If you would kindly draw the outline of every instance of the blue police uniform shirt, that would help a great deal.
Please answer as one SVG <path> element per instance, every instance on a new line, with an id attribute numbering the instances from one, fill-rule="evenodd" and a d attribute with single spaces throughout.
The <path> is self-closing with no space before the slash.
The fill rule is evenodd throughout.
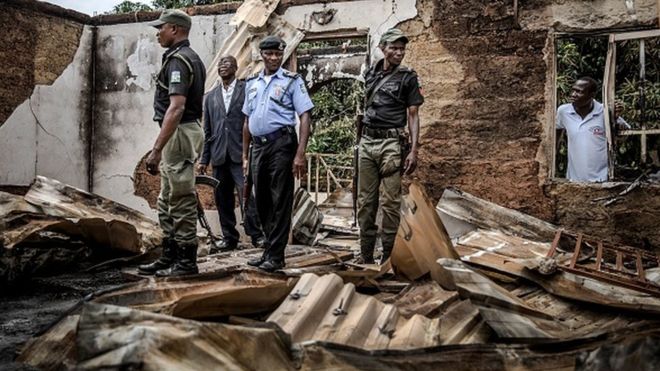
<path id="1" fill-rule="evenodd" d="M 285 75 L 286 70 L 280 67 L 268 83 L 264 77 L 264 70 L 255 78 L 246 81 L 245 99 L 242 111 L 249 119 L 249 130 L 251 135 L 260 136 L 271 133 L 285 126 L 296 126 L 296 115 L 300 115 L 310 110 L 314 107 L 303 80 L 299 75 L 290 85 L 291 77 Z M 273 100 L 281 101 L 281 105 Z"/>

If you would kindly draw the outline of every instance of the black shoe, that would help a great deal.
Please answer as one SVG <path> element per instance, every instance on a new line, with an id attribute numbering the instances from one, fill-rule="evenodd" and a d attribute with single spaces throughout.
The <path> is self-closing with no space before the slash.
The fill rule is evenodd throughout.
<path id="1" fill-rule="evenodd" d="M 238 241 L 232 241 L 223 239 L 222 240 L 218 240 L 215 244 L 211 246 L 210 253 L 216 253 L 220 252 L 233 250 L 237 249 L 238 245 Z"/>
<path id="2" fill-rule="evenodd" d="M 154 275 L 157 271 L 162 270 L 168 269 L 174 265 L 177 259 L 178 255 L 178 247 L 176 241 L 168 238 L 163 240 L 162 249 L 162 253 L 161 257 L 157 260 L 149 264 L 141 265 L 138 268 L 138 274 L 145 275 Z"/>
<path id="3" fill-rule="evenodd" d="M 157 271 L 155 274 L 156 277 L 175 277 L 188 275 L 199 274 L 198 268 L 196 264 L 192 265 L 184 265 L 180 263 L 177 263 L 169 268 Z"/>
<path id="4" fill-rule="evenodd" d="M 197 254 L 197 244 L 196 243 L 183 246 L 182 247 L 179 252 L 179 258 L 175 264 L 167 269 L 159 270 L 154 274 L 158 277 L 172 277 L 195 274 L 199 272 L 196 262 Z"/>
<path id="5" fill-rule="evenodd" d="M 256 248 L 265 249 L 267 248 L 269 244 L 268 240 L 263 236 L 261 236 L 253 240 L 252 245 Z"/>
<path id="6" fill-rule="evenodd" d="M 374 264 L 375 262 L 373 257 L 366 257 L 360 256 L 355 260 L 355 264 L 361 264 L 359 265 L 366 264 Z"/>
<path id="7" fill-rule="evenodd" d="M 268 260 L 264 262 L 257 268 L 269 272 L 273 272 L 281 269 L 285 267 L 283 262 L 274 261 L 272 260 Z"/>
<path id="8" fill-rule="evenodd" d="M 262 257 L 257 258 L 248 260 L 247 263 L 249 265 L 254 267 L 258 267 L 266 261 L 265 257 L 262 256 Z"/>

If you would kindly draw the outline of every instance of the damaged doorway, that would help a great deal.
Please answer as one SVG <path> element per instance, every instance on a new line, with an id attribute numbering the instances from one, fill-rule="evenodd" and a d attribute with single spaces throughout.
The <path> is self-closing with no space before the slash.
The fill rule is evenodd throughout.
<path id="1" fill-rule="evenodd" d="M 296 51 L 297 70 L 305 80 L 315 106 L 313 113 L 313 132 L 308 147 L 308 176 L 302 185 L 310 192 L 314 192 L 317 203 L 320 191 L 325 195 L 350 186 L 352 179 L 352 150 L 355 143 L 355 117 L 361 111 L 364 99 L 364 85 L 361 77 L 369 62 L 369 45 L 368 30 L 344 30 L 339 32 L 310 34 L 300 43 Z"/>
<path id="2" fill-rule="evenodd" d="M 599 84 L 595 99 L 611 108 L 605 112 L 608 134 L 609 180 L 629 181 L 648 176 L 651 180 L 660 169 L 660 60 L 660 33 L 656 30 L 614 34 L 562 35 L 556 39 L 556 106 L 569 102 L 571 86 L 578 78 L 586 76 L 593 77 Z M 555 178 L 565 178 L 567 163 L 567 145 L 564 130 L 556 132 L 553 173 Z M 631 127 L 625 128 L 613 124 L 614 118 L 612 109 L 615 101 L 620 102 L 623 109 L 618 113 Z"/>

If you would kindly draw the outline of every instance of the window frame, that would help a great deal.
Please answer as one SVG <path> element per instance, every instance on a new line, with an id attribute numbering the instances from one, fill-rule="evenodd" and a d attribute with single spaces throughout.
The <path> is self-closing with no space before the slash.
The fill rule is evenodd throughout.
<path id="1" fill-rule="evenodd" d="M 608 181 L 614 181 L 614 161 L 616 157 L 615 152 L 611 112 L 613 112 L 615 97 L 616 45 L 617 41 L 632 40 L 639 40 L 643 43 L 643 39 L 660 37 L 660 28 L 626 32 L 601 32 L 589 34 L 594 37 L 608 35 L 608 46 L 605 63 L 602 87 L 602 94 L 601 101 L 605 107 L 604 114 L 608 152 Z M 551 165 L 549 173 L 550 179 L 566 179 L 556 177 L 557 155 L 557 138 L 556 121 L 558 94 L 557 89 L 557 41 L 558 37 L 572 35 L 567 33 L 556 33 L 551 36 L 553 45 L 552 68 L 553 93 L 551 97 L 551 128 L 550 132 L 551 142 Z M 632 136 L 639 135 L 641 142 L 641 161 L 645 162 L 647 155 L 647 135 L 660 135 L 660 129 L 646 129 L 644 122 L 641 129 L 619 131 L 616 136 Z M 640 46 L 641 69 L 640 74 L 644 74 L 644 47 Z"/>

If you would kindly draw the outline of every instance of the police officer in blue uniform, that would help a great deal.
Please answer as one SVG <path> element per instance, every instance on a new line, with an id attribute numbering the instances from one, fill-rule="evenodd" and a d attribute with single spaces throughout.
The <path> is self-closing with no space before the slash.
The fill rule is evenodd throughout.
<path id="1" fill-rule="evenodd" d="M 294 177 L 301 178 L 306 172 L 305 150 L 310 133 L 312 102 L 301 76 L 281 68 L 286 43 L 277 36 L 268 36 L 259 43 L 260 53 L 264 63 L 264 71 L 246 81 L 245 96 L 243 112 L 247 117 L 243 129 L 243 150 L 244 172 L 248 171 L 248 158 L 250 158 L 249 172 L 254 184 L 257 210 L 268 244 L 262 256 L 258 259 L 251 260 L 247 263 L 266 271 L 274 271 L 284 267 L 284 253 L 290 231 L 294 189 Z M 295 129 L 297 115 L 300 122 L 298 139 Z M 252 149 L 249 157 L 250 143 Z"/>

